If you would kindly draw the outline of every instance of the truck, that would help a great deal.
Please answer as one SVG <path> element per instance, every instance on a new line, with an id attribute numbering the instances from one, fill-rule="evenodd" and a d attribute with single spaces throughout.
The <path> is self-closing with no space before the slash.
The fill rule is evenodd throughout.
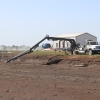
<path id="1" fill-rule="evenodd" d="M 100 46 L 97 41 L 89 40 L 87 40 L 85 45 L 84 46 L 80 46 L 80 43 L 79 45 L 73 52 L 74 55 L 78 54 L 82 54 L 80 53 L 85 54 L 91 55 L 96 54 L 100 54 Z"/>
<path id="2" fill-rule="evenodd" d="M 7 59 L 5 63 L 11 63 L 9 62 L 13 61 L 22 56 L 32 52 L 38 47 L 40 43 L 47 39 L 47 40 L 58 41 L 56 40 L 65 41 L 69 41 L 71 45 L 70 48 L 65 48 L 67 47 L 63 48 L 60 48 L 65 51 L 66 54 L 66 50 L 70 52 L 71 55 L 74 55 L 82 53 L 83 54 L 87 54 L 91 55 L 95 53 L 100 53 L 100 45 L 96 42 L 91 40 L 87 41 L 86 45 L 85 45 L 81 47 L 78 42 L 77 44 L 74 39 L 65 38 L 55 37 L 49 37 L 49 35 L 46 35 L 45 37 L 33 46 L 28 50 L 25 51 L 9 59 Z"/>

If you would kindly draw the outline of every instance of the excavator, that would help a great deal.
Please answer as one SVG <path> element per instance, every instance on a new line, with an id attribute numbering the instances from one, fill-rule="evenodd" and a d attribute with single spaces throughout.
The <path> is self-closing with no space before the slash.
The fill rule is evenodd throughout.
<path id="1" fill-rule="evenodd" d="M 63 38 L 57 37 L 49 37 L 49 35 L 46 35 L 43 39 L 30 48 L 30 49 L 23 52 L 7 60 L 5 63 L 11 63 L 9 62 L 13 61 L 22 56 L 28 54 L 32 52 L 38 47 L 40 43 L 47 39 L 48 40 L 57 41 L 58 40 L 63 41 L 61 40 L 65 41 L 69 41 L 71 44 L 70 50 L 69 48 L 68 50 L 72 55 L 73 53 L 73 52 L 78 46 L 75 41 L 74 39 Z M 67 49 L 68 48 L 63 49 L 66 51 Z"/>

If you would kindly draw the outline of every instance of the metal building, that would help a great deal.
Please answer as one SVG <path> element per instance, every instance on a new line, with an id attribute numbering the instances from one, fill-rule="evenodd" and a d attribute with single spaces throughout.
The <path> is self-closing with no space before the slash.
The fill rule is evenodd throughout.
<path id="1" fill-rule="evenodd" d="M 90 40 L 97 41 L 97 37 L 90 34 L 86 32 L 86 33 L 72 34 L 62 34 L 56 37 L 68 38 L 70 39 L 74 39 L 76 42 L 77 43 L 81 44 L 79 45 L 81 46 L 85 45 L 87 40 Z M 72 45 L 67 41 L 54 41 L 53 44 L 53 48 L 68 48 Z"/>

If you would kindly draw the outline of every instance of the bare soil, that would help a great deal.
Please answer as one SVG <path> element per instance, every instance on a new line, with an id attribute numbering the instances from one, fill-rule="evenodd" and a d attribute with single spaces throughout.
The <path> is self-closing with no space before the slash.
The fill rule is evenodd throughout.
<path id="1" fill-rule="evenodd" d="M 100 56 L 75 56 L 49 55 L 37 55 L 29 54 L 22 57 L 18 59 L 17 60 L 7 64 L 3 63 L 7 60 L 6 59 L 14 56 L 14 54 L 8 54 L 0 56 L 0 100 L 100 100 Z"/>

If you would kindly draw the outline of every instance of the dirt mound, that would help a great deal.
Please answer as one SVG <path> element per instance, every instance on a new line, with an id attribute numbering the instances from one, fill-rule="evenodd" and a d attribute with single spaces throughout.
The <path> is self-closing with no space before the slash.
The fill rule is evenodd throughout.
<path id="1" fill-rule="evenodd" d="M 58 64 L 60 62 L 64 59 L 63 56 L 59 55 L 55 56 L 54 56 L 50 58 L 49 58 L 46 64 L 49 65 L 54 64 Z"/>
<path id="2" fill-rule="evenodd" d="M 45 64 L 49 65 L 52 64 L 74 64 L 72 65 L 76 64 L 80 64 L 85 63 L 83 64 L 90 65 L 95 64 L 100 65 L 100 56 L 89 56 L 85 55 L 87 56 L 83 56 L 79 55 L 81 56 L 76 56 L 62 55 L 38 55 L 28 54 L 26 55 L 21 57 L 17 59 L 17 61 L 22 62 L 26 63 L 24 62 L 28 61 L 26 62 L 30 61 L 33 62 L 31 61 L 38 60 L 44 60 L 47 62 Z M 5 60 L 13 57 L 14 56 L 16 55 L 14 54 L 10 54 L 6 55 L 0 58 L 3 60 Z"/>

